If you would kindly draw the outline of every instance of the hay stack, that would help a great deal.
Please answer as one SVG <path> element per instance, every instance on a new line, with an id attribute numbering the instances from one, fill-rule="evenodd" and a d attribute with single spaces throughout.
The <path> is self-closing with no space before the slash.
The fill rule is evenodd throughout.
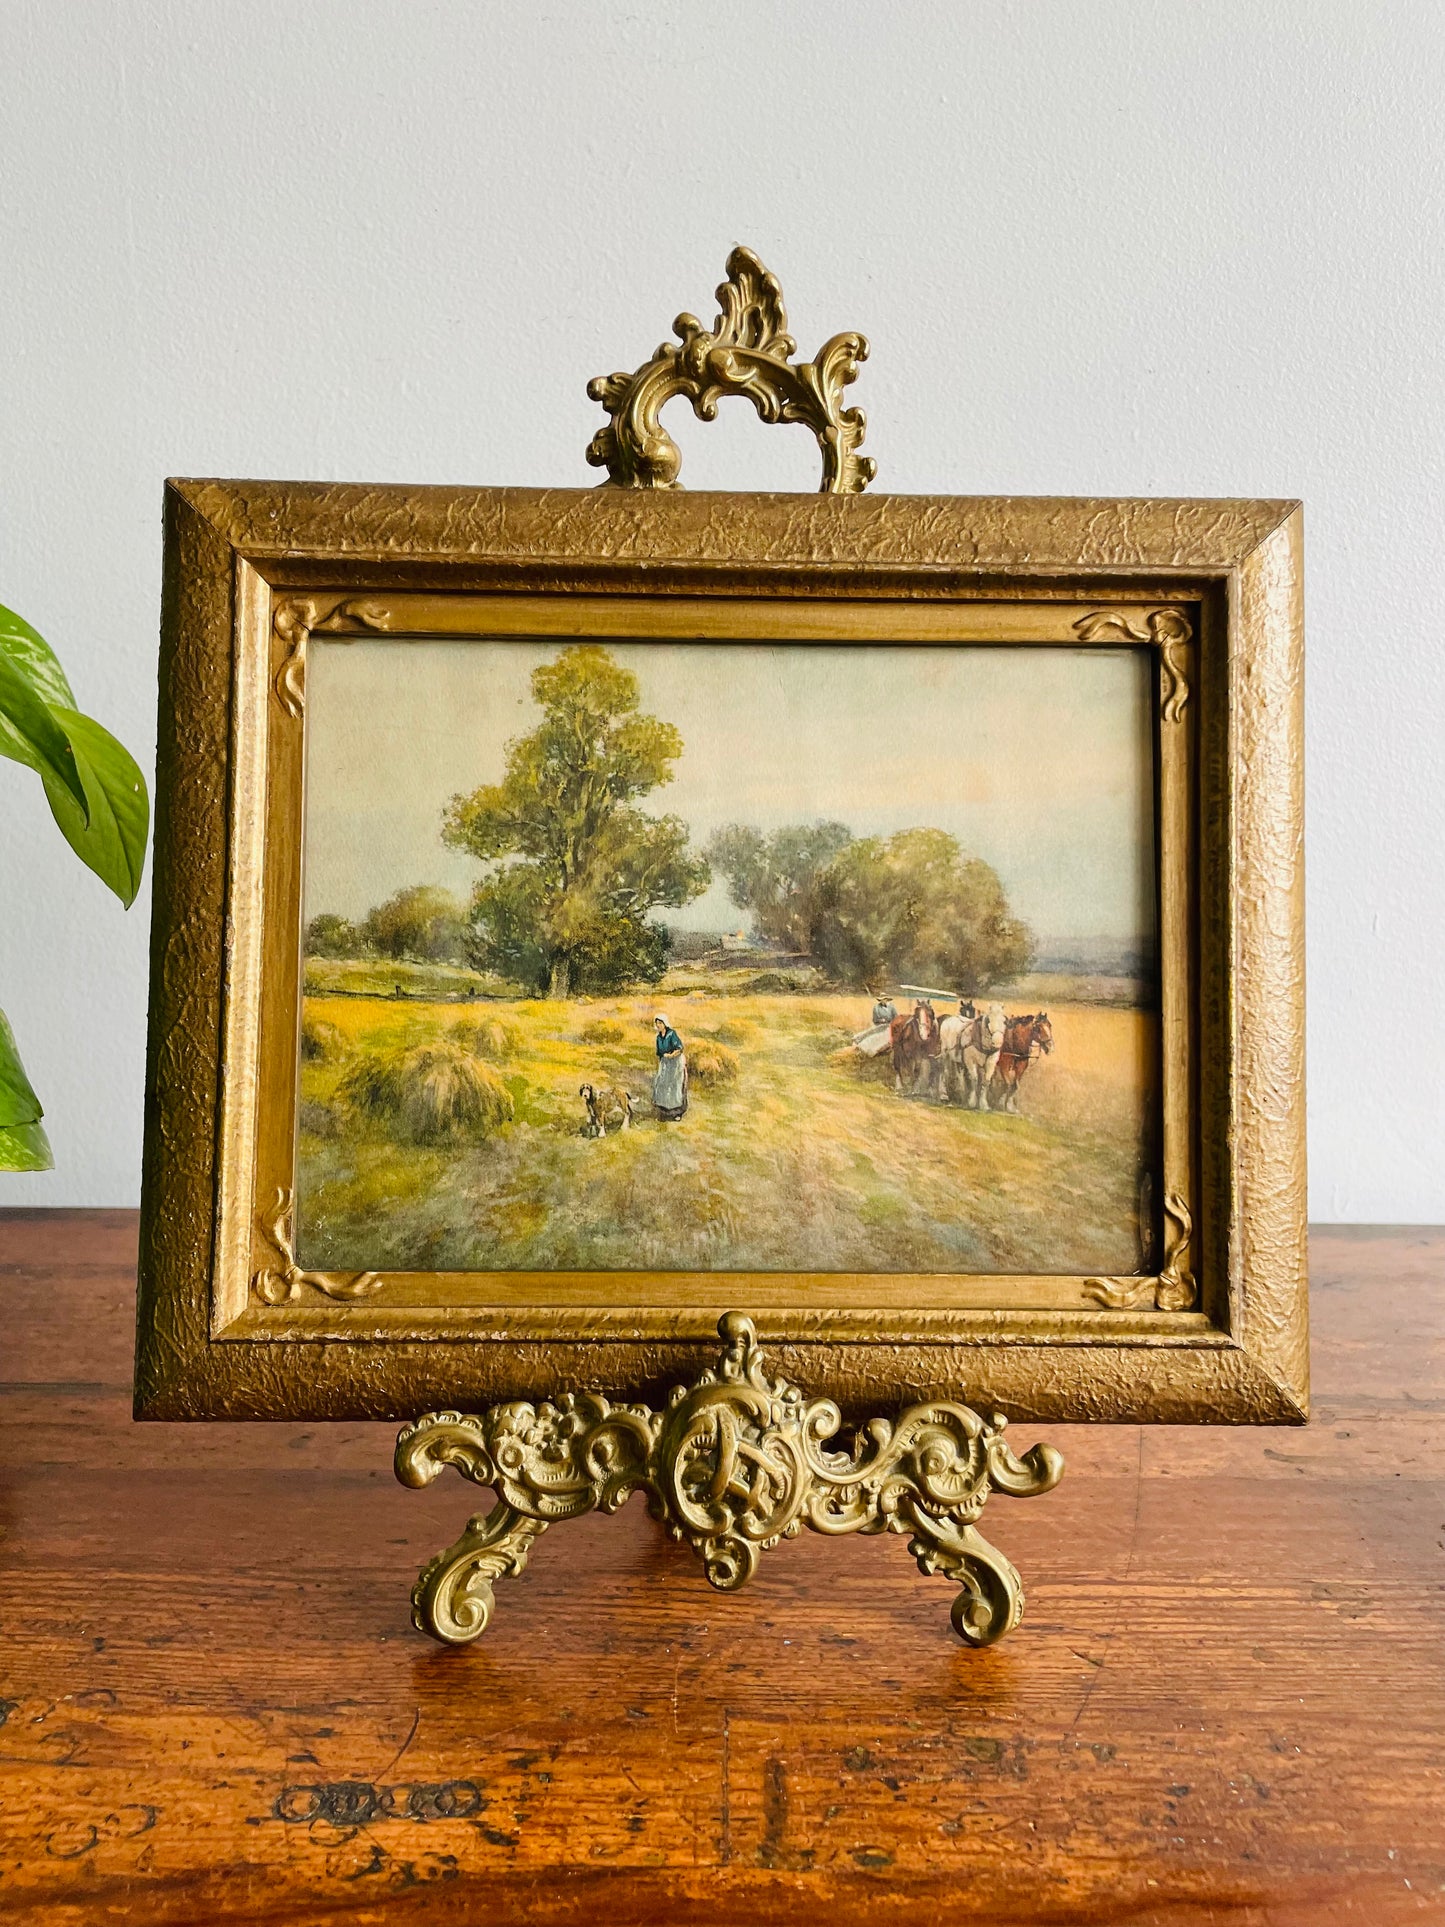
<path id="1" fill-rule="evenodd" d="M 740 1068 L 736 1054 L 725 1045 L 710 1038 L 699 1038 L 687 1049 L 687 1059 L 690 1082 L 702 1089 L 717 1089 L 733 1085 L 738 1081 Z"/>
<path id="2" fill-rule="evenodd" d="M 344 1076 L 338 1092 L 355 1114 L 393 1123 L 411 1141 L 428 1145 L 489 1136 L 514 1117 L 514 1100 L 496 1072 L 469 1051 L 450 1041 L 417 1046 L 407 1051 L 364 1057 Z"/>

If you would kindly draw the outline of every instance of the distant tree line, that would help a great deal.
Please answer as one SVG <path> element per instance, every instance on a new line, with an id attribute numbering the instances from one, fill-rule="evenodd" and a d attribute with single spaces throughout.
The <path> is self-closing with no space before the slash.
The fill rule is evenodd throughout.
<path id="1" fill-rule="evenodd" d="M 558 998 L 659 980 L 667 966 L 671 935 L 650 913 L 684 906 L 706 890 L 716 869 L 759 934 L 791 951 L 810 954 L 832 980 L 853 986 L 905 979 L 975 990 L 1023 973 L 1033 952 L 1030 932 L 1011 912 L 997 873 L 942 830 L 919 828 L 884 838 L 857 838 L 838 821 L 791 826 L 768 833 L 735 823 L 713 835 L 703 855 L 690 849 L 688 828 L 677 815 L 654 816 L 638 808 L 638 800 L 669 781 L 684 745 L 674 726 L 640 711 L 638 679 L 598 644 L 580 644 L 532 672 L 531 687 L 543 717 L 537 728 L 509 743 L 501 781 L 452 798 L 443 817 L 442 841 L 488 866 L 466 905 L 432 884 L 401 889 L 357 923 L 323 913 L 306 926 L 307 954 L 319 957 L 375 956 L 468 965 Z"/>
<path id="2" fill-rule="evenodd" d="M 989 863 L 965 853 L 954 836 L 933 828 L 908 829 L 889 837 L 857 838 L 838 821 L 792 826 L 767 834 L 747 825 L 730 825 L 714 835 L 706 848 L 710 864 L 726 878 L 731 897 L 751 913 L 758 933 L 793 951 L 808 952 L 832 980 L 855 987 L 907 980 L 970 991 L 1015 978 L 1029 969 L 1034 945 L 1028 926 L 1012 914 L 999 877 Z"/>
<path id="3" fill-rule="evenodd" d="M 356 922 L 328 912 L 313 917 L 306 927 L 306 949 L 309 956 L 336 959 L 376 956 L 397 960 L 466 964 L 472 960 L 471 932 L 464 904 L 446 890 L 429 884 L 403 888 Z"/>

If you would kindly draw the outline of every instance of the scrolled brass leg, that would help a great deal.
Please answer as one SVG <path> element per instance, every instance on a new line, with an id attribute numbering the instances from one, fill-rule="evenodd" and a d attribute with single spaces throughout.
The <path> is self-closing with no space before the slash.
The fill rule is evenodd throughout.
<path id="1" fill-rule="evenodd" d="M 459 1538 L 424 1567 L 412 1592 L 412 1620 L 417 1629 L 447 1644 L 465 1644 L 481 1636 L 488 1626 L 494 1606 L 493 1580 L 510 1573 L 519 1574 L 525 1566 L 531 1542 L 546 1531 L 548 1522 L 521 1514 L 500 1502 L 489 1512 L 472 1518 Z"/>
<path id="2" fill-rule="evenodd" d="M 1020 1575 L 1012 1563 L 971 1525 L 914 1512 L 915 1533 L 908 1546 L 924 1574 L 940 1574 L 961 1584 L 949 1616 L 956 1634 L 965 1643 L 976 1648 L 992 1644 L 1014 1629 L 1022 1617 L 1024 1597 Z"/>

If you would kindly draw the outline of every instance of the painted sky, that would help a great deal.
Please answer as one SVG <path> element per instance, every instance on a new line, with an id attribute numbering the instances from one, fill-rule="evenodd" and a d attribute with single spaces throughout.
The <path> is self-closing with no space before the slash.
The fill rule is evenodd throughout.
<path id="1" fill-rule="evenodd" d="M 667 642 L 606 645 L 640 679 L 643 708 L 676 724 L 686 745 L 673 779 L 643 806 L 685 818 L 699 844 L 728 821 L 775 826 L 829 817 L 866 836 L 922 825 L 945 829 L 998 870 L 1017 913 L 1045 938 L 1107 938 L 1133 947 L 1153 940 L 1152 696 L 1146 651 L 1126 648 L 816 645 Z M 307 670 L 308 770 L 304 908 L 356 917 L 407 883 L 436 882 L 465 894 L 481 866 L 440 843 L 441 811 L 451 795 L 501 778 L 506 744 L 540 719 L 528 685 L 534 667 L 558 655 L 557 641 L 421 642 L 363 639 L 345 644 L 312 637 Z M 686 927 L 723 930 L 742 921 L 720 882 L 671 920 Z"/>

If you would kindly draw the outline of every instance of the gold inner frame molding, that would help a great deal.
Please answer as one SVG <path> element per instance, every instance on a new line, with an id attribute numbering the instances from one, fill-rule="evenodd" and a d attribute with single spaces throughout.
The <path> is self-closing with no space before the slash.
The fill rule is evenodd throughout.
<path id="1" fill-rule="evenodd" d="M 264 738 L 267 808 L 252 819 L 257 840 L 239 856 L 246 871 L 261 870 L 267 912 L 251 980 L 238 987 L 226 1060 L 249 1068 L 228 1092 L 223 1217 L 252 1221 L 249 1252 L 227 1269 L 231 1292 L 217 1307 L 216 1335 L 257 1336 L 291 1329 L 295 1307 L 326 1315 L 364 1299 L 367 1324 L 390 1332 L 427 1334 L 462 1307 L 517 1335 L 646 1327 L 649 1314 L 663 1313 L 670 1331 L 709 1336 L 723 1303 L 770 1311 L 783 1325 L 806 1330 L 820 1319 L 849 1336 L 886 1307 L 900 1339 L 948 1327 L 949 1313 L 1154 1307 L 1175 1316 L 1195 1310 L 1198 1294 L 1190 1261 L 1198 1182 L 1190 1139 L 1197 997 L 1193 921 L 1195 719 L 1189 703 L 1198 603 L 969 600 L 942 605 L 881 601 L 649 596 L 329 596 L 315 592 L 272 601 L 270 692 L 260 715 L 244 712 Z M 306 662 L 311 649 L 364 636 L 408 642 L 545 637 L 668 642 L 782 640 L 793 644 L 1132 647 L 1153 657 L 1161 993 L 1162 1177 L 1168 1228 L 1161 1275 L 1122 1279 L 1058 1275 L 672 1271 L 307 1273 L 296 1264 L 291 1239 L 299 1021 L 301 868 Z"/>

